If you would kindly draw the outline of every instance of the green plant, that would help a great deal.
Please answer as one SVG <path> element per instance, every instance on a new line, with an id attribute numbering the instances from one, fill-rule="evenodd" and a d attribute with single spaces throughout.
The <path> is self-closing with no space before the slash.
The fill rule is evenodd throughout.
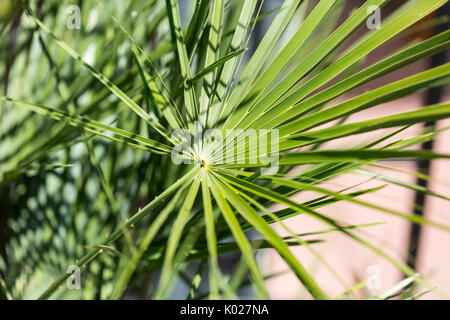
<path id="1" fill-rule="evenodd" d="M 409 149 L 418 144 L 435 138 L 442 130 L 392 142 L 388 140 L 411 125 L 449 117 L 450 104 L 446 103 L 366 121 L 346 123 L 348 117 L 370 107 L 450 82 L 449 63 L 416 74 L 332 105 L 333 100 L 368 82 L 450 47 L 450 30 L 410 45 L 367 67 L 362 67 L 368 53 L 401 37 L 418 22 L 445 4 L 447 0 L 409 1 L 383 20 L 382 29 L 369 30 L 346 50 L 341 47 L 358 28 L 364 28 L 372 6 L 384 6 L 388 0 L 368 0 L 348 16 L 343 24 L 336 24 L 346 0 L 301 1 L 285 0 L 255 52 L 250 57 L 245 49 L 255 24 L 265 18 L 259 1 L 196 0 L 190 20 L 182 25 L 178 0 L 154 1 L 81 1 L 81 30 L 67 29 L 69 1 L 23 1 L 16 23 L 4 23 L 0 42 L 2 61 L 0 73 L 4 74 L 4 97 L 0 97 L 1 122 L 0 184 L 1 228 L 0 291 L 4 298 L 41 297 L 120 298 L 127 294 L 160 299 L 169 297 L 178 278 L 190 285 L 190 297 L 200 297 L 199 283 L 208 282 L 207 298 L 235 298 L 248 273 L 257 298 L 269 298 L 264 278 L 253 253 L 260 248 L 274 248 L 314 298 L 330 299 L 288 247 L 302 245 L 311 250 L 324 239 L 306 240 L 282 222 L 288 218 L 305 213 L 323 222 L 328 227 L 316 235 L 340 231 L 397 266 L 411 280 L 427 284 L 415 271 L 366 240 L 356 231 L 366 226 L 348 225 L 322 214 L 320 208 L 343 200 L 405 218 L 414 223 L 450 230 L 449 226 L 358 199 L 381 188 L 330 190 L 319 183 L 358 170 L 370 176 L 375 172 L 360 169 L 385 158 L 446 158 L 450 155 Z M 194 140 L 177 160 L 189 160 L 191 164 L 175 164 L 173 154 L 180 141 L 172 133 L 183 128 L 193 139 L 200 130 L 217 128 L 227 142 L 205 138 Z M 332 149 L 324 142 L 385 128 L 394 128 L 377 140 L 348 149 Z M 75 264 L 89 272 L 83 272 L 83 290 L 74 292 L 61 288 L 68 277 L 67 266 Z M 243 261 L 232 272 L 221 269 L 218 257 L 227 252 L 241 252 Z M 283 47 L 284 31 L 296 13 L 314 8 Z M 296 204 L 290 196 L 307 190 L 321 194 L 315 200 Z M 270 138 L 277 143 L 254 157 L 260 141 Z M 277 222 L 290 236 L 283 238 L 270 226 Z M 260 160 L 279 150 L 280 158 L 269 163 Z M 256 230 L 262 240 L 249 240 L 244 232 Z M 419 187 L 386 178 L 390 182 L 415 190 Z M 183 271 L 195 261 L 196 269 L 192 277 Z M 247 162 L 222 161 L 242 154 Z M 277 166 L 277 174 L 265 174 L 267 168 Z M 286 208 L 273 212 L 272 204 L 281 204 Z M 255 132 L 248 139 L 238 129 Z M 158 280 L 155 288 L 139 285 Z M 427 194 L 449 198 L 426 189 Z M 16 39 L 13 35 L 13 27 L 20 28 Z M 317 127 L 340 120 L 331 127 Z M 59 274 L 50 285 L 51 274 Z"/>

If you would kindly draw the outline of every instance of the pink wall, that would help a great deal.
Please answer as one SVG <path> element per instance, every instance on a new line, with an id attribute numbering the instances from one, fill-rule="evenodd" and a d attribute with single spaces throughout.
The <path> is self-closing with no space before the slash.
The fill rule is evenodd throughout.
<path id="1" fill-rule="evenodd" d="M 297 247 L 292 250 L 322 288 L 333 298 L 369 276 L 367 268 L 374 264 L 380 272 L 380 290 L 370 290 L 366 287 L 352 298 L 363 298 L 384 291 L 402 279 L 402 275 L 397 268 L 365 247 L 343 234 L 337 232 L 324 235 L 311 236 L 305 239 L 320 238 L 325 239 L 326 243 L 311 246 L 324 258 L 340 277 L 340 281 L 317 259 L 304 247 Z M 351 203 L 345 202 L 319 209 L 318 211 L 349 224 L 359 224 L 375 222 L 384 222 L 384 224 L 365 228 L 356 233 L 400 261 L 405 262 L 405 253 L 408 247 L 409 223 L 403 218 Z M 450 243 L 450 233 L 431 227 L 424 227 L 420 244 L 418 271 L 439 289 L 423 297 L 425 299 L 450 297 L 450 251 L 448 247 Z M 408 214 L 412 212 L 413 191 L 399 186 L 390 185 L 374 194 L 362 196 L 360 199 Z M 357 121 L 411 110 L 424 104 L 422 93 L 366 110 L 350 120 Z M 291 273 L 267 281 L 273 299 L 293 299 L 310 297 Z M 446 160 L 433 161 L 431 176 L 438 180 L 431 183 L 430 188 L 437 192 L 450 196 L 450 161 Z M 427 197 L 426 214 L 427 218 L 450 226 L 450 205 L 449 201 L 434 197 Z M 306 214 L 288 220 L 287 224 L 296 234 L 329 228 Z M 337 190 L 368 180 L 367 176 L 348 174 L 332 180 L 322 185 L 333 190 Z M 379 132 L 390 132 L 394 130 L 381 130 L 375 133 L 342 139 L 328 148 L 342 148 L 359 145 L 379 136 Z M 270 251 L 264 262 L 267 274 L 289 269 L 276 252 Z M 449 153 L 450 147 L 450 133 L 446 132 L 437 138 L 434 151 Z M 376 168 L 369 168 L 406 182 L 415 183 L 415 177 L 404 173 Z M 410 171 L 416 170 L 414 162 L 389 161 L 380 164 Z M 414 126 L 392 139 L 406 138 L 421 132 L 421 126 Z M 371 180 L 352 190 L 362 189 L 386 184 L 382 181 Z M 305 192 L 295 196 L 296 201 L 303 202 L 317 195 Z M 439 127 L 450 126 L 450 119 L 439 123 Z M 449 89 L 445 101 L 450 101 Z M 276 226 L 277 230 L 283 233 L 283 228 Z"/>

